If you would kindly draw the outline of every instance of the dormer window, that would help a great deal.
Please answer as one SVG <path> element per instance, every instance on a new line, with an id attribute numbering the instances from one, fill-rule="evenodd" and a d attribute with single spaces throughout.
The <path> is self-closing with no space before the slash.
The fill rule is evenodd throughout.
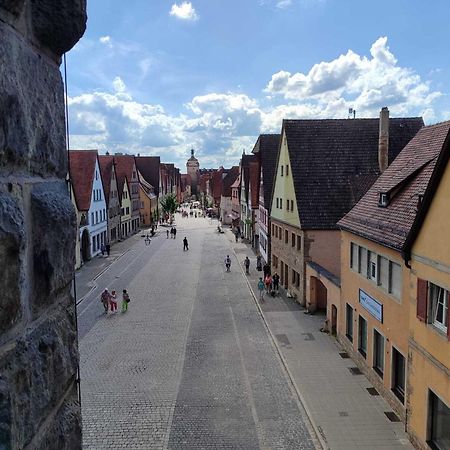
<path id="1" fill-rule="evenodd" d="M 389 193 L 385 192 L 380 192 L 379 195 L 379 201 L 378 206 L 381 207 L 387 207 L 389 204 L 390 198 Z"/>

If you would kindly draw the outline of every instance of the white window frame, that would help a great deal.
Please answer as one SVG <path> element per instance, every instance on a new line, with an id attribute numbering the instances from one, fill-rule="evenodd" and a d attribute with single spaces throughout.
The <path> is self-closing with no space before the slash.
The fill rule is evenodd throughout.
<path id="1" fill-rule="evenodd" d="M 449 306 L 448 297 L 448 290 L 442 287 L 431 282 L 429 282 L 429 292 L 428 292 L 430 315 L 430 323 L 439 330 L 446 333 L 449 323 L 445 324 L 448 316 L 448 310 Z M 443 321 L 440 321 L 437 317 L 439 310 L 438 305 L 442 305 L 441 312 L 442 310 L 442 317 Z M 432 294 L 437 293 L 437 296 Z"/>

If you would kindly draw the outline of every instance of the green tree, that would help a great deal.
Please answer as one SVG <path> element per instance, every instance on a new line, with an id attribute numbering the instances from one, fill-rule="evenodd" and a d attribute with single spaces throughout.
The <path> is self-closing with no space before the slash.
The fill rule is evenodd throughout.
<path id="1" fill-rule="evenodd" d="M 179 205 L 174 194 L 170 194 L 166 195 L 161 201 L 161 208 L 164 214 L 167 215 L 173 215 L 176 211 Z"/>

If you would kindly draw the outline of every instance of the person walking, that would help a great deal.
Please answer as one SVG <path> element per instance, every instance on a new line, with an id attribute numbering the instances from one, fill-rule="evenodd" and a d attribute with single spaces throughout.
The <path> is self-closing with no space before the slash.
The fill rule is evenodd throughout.
<path id="1" fill-rule="evenodd" d="M 187 251 L 189 250 L 188 246 L 188 242 L 187 237 L 184 237 L 183 242 L 183 251 Z"/>
<path id="2" fill-rule="evenodd" d="M 266 291 L 269 295 L 272 287 L 272 278 L 270 274 L 269 274 L 265 277 L 264 282 L 266 290 Z"/>
<path id="3" fill-rule="evenodd" d="M 226 258 L 225 257 L 225 261 L 226 271 L 229 272 L 230 272 L 231 262 L 230 256 L 228 254 Z"/>
<path id="4" fill-rule="evenodd" d="M 110 306 L 111 312 L 117 312 L 117 297 L 116 292 L 114 289 L 111 293 L 110 298 Z"/>
<path id="5" fill-rule="evenodd" d="M 270 275 L 270 266 L 267 262 L 263 267 L 264 279 L 269 273 Z"/>
<path id="6" fill-rule="evenodd" d="M 110 298 L 110 294 L 107 288 L 105 288 L 101 295 L 101 303 L 102 303 L 106 314 L 108 313 Z"/>
<path id="7" fill-rule="evenodd" d="M 249 274 L 250 260 L 247 255 L 244 261 L 244 265 L 246 272 L 246 274 Z"/>
<path id="8" fill-rule="evenodd" d="M 275 273 L 272 278 L 273 286 L 274 291 L 277 293 L 279 292 L 279 282 L 280 278 L 278 274 L 276 273 Z"/>
<path id="9" fill-rule="evenodd" d="M 128 304 L 130 301 L 130 297 L 126 289 L 124 289 L 122 295 L 122 312 L 126 312 L 128 309 Z"/>
<path id="10" fill-rule="evenodd" d="M 168 229 L 166 230 L 167 240 L 169 237 L 169 230 Z"/>
<path id="11" fill-rule="evenodd" d="M 262 277 L 260 277 L 258 283 L 257 288 L 258 286 L 259 295 L 259 299 L 262 303 L 263 299 L 264 291 L 264 283 Z"/>
<path id="12" fill-rule="evenodd" d="M 233 234 L 235 234 L 235 241 L 237 244 L 238 240 L 239 235 L 237 231 Z"/>
<path id="13" fill-rule="evenodd" d="M 175 240 L 176 238 L 177 231 L 175 227 L 173 229 L 173 236 Z"/>
<path id="14" fill-rule="evenodd" d="M 110 255 L 110 251 L 111 247 L 110 243 L 107 243 L 105 247 L 106 247 L 107 256 L 109 257 Z"/>
<path id="15" fill-rule="evenodd" d="M 260 255 L 257 256 L 256 267 L 257 271 L 261 271 L 262 269 L 262 260 Z"/>

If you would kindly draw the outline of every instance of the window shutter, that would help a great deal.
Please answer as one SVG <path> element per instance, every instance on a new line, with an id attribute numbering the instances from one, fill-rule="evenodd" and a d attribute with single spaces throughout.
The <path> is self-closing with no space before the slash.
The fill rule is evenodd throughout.
<path id="1" fill-rule="evenodd" d="M 417 282 L 417 317 L 421 322 L 426 322 L 427 318 L 427 304 L 428 288 L 428 284 L 426 280 L 418 279 Z"/>

